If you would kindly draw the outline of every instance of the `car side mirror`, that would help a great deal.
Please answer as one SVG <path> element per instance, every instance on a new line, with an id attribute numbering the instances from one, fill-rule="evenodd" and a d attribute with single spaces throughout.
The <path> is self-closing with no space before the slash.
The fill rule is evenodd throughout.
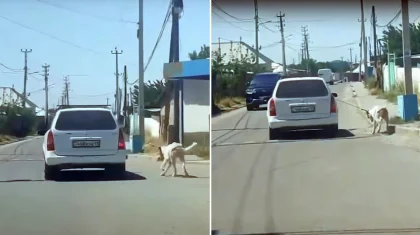
<path id="1" fill-rule="evenodd" d="M 121 115 L 118 115 L 117 122 L 118 120 L 118 125 L 120 129 L 125 127 L 125 116 Z"/>
<path id="2" fill-rule="evenodd" d="M 333 98 L 334 97 L 338 97 L 338 94 L 336 93 L 332 93 Z"/>
<path id="3" fill-rule="evenodd" d="M 42 129 L 44 130 L 39 130 L 37 131 L 37 135 L 39 135 L 44 136 L 47 131 L 47 130 Z"/>

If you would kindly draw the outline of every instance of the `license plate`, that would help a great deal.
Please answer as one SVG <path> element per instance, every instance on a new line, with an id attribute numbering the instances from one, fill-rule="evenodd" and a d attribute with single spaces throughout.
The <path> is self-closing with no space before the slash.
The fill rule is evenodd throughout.
<path id="1" fill-rule="evenodd" d="M 98 140 L 74 140 L 72 143 L 73 148 L 96 148 L 100 147 L 100 141 Z"/>
<path id="2" fill-rule="evenodd" d="M 267 108 L 267 104 L 263 104 L 258 107 L 262 108 Z"/>
<path id="3" fill-rule="evenodd" d="M 293 106 L 295 107 L 291 107 L 291 112 L 294 113 L 310 112 L 314 112 L 315 110 L 315 106 Z"/>

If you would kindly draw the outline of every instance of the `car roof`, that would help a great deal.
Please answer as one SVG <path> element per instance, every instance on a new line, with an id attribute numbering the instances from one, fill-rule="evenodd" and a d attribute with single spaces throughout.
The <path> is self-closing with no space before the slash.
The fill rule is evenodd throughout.
<path id="1" fill-rule="evenodd" d="M 261 73 L 257 73 L 256 75 L 273 75 L 271 74 L 282 75 L 280 73 L 272 72 L 265 72 Z"/>
<path id="2" fill-rule="evenodd" d="M 287 78 L 280 80 L 280 82 L 291 81 L 295 81 L 310 80 L 319 80 L 324 81 L 324 79 L 319 77 L 295 77 L 293 78 Z"/>
<path id="3" fill-rule="evenodd" d="M 67 109 L 62 109 L 58 110 L 58 113 L 63 112 L 80 111 L 104 111 L 111 112 L 111 110 L 110 109 L 102 108 L 65 108 Z"/>

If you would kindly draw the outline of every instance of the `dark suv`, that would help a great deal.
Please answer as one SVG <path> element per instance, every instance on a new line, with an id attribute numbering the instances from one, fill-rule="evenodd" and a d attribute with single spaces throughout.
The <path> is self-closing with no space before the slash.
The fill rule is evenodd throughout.
<path id="1" fill-rule="evenodd" d="M 246 94 L 245 93 L 247 109 L 248 110 L 258 109 L 260 105 L 266 104 L 272 95 L 274 89 L 278 80 L 282 78 L 282 74 L 269 72 L 270 73 L 264 73 L 256 74 L 254 78 L 249 82 L 247 83 Z"/>

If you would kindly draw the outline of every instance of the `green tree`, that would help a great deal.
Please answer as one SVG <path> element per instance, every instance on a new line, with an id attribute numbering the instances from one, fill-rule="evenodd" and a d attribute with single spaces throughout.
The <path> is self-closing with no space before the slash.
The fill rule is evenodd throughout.
<path id="1" fill-rule="evenodd" d="M 401 24 L 397 27 L 390 25 L 383 31 L 383 35 L 382 39 L 383 43 L 384 54 L 388 52 L 395 53 L 397 57 L 401 57 L 403 54 L 403 47 L 402 28 Z M 411 49 L 411 54 L 420 54 L 420 24 L 409 24 L 410 29 Z"/>
<path id="2" fill-rule="evenodd" d="M 198 53 L 195 49 L 191 54 L 190 52 L 188 55 L 191 61 L 192 60 L 205 59 L 210 58 L 210 47 L 205 45 L 201 46 L 200 50 Z"/>
<path id="3" fill-rule="evenodd" d="M 157 104 L 158 99 L 163 93 L 165 89 L 165 82 L 162 78 L 162 80 L 158 80 L 150 81 L 144 83 L 144 97 L 145 107 L 150 106 L 157 106 L 160 104 Z M 188 54 L 190 59 L 193 60 L 209 58 L 210 50 L 209 46 L 204 45 L 200 47 L 200 51 L 198 52 L 194 50 L 193 52 Z M 134 105 L 137 105 L 138 101 L 138 85 L 134 85 L 132 94 L 133 100 Z"/>
<path id="4" fill-rule="evenodd" d="M 152 81 L 148 80 L 150 81 L 144 83 L 144 101 L 145 107 L 151 106 L 155 106 L 159 105 L 156 102 L 158 98 L 163 92 L 165 88 L 165 83 L 162 79 L 162 81 L 156 80 Z M 138 85 L 134 85 L 134 89 L 132 94 L 134 106 L 138 104 Z"/>

